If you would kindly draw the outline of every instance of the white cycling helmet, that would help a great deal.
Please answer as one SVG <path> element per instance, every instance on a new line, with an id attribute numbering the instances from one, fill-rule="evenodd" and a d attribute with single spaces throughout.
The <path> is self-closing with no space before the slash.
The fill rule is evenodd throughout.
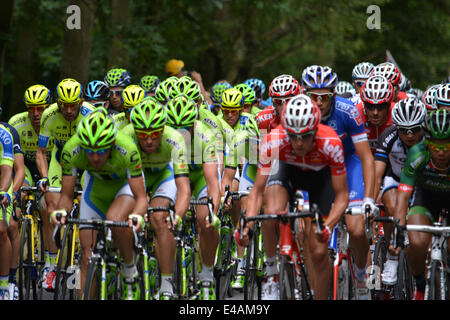
<path id="1" fill-rule="evenodd" d="M 282 113 L 282 124 L 285 130 L 290 133 L 297 134 L 301 134 L 316 130 L 321 120 L 321 113 L 319 108 L 315 102 L 310 99 L 307 95 L 301 94 L 291 99 L 285 106 Z"/>
<path id="2" fill-rule="evenodd" d="M 338 83 L 338 78 L 336 73 L 328 66 L 323 66 L 313 65 L 306 68 L 305 69 L 302 74 L 302 86 L 307 90 L 311 89 L 326 88 L 334 89 Z"/>
<path id="3" fill-rule="evenodd" d="M 436 90 L 441 86 L 440 84 L 436 84 L 429 87 L 424 93 L 421 99 L 425 106 L 428 110 L 433 110 L 437 109 L 435 94 Z"/>
<path id="4" fill-rule="evenodd" d="M 345 93 L 349 92 L 353 94 L 356 92 L 352 84 L 346 81 L 339 81 L 337 85 L 333 91 L 340 95 Z"/>
<path id="5" fill-rule="evenodd" d="M 450 83 L 446 83 L 448 84 L 443 84 L 438 87 L 435 92 L 435 97 L 437 105 L 438 104 L 447 105 L 445 106 L 450 106 Z"/>
<path id="6" fill-rule="evenodd" d="M 393 84 L 384 77 L 379 75 L 375 75 L 366 80 L 361 89 L 360 94 L 362 101 L 367 103 L 376 104 L 388 103 L 392 100 L 394 93 Z"/>
<path id="7" fill-rule="evenodd" d="M 269 87 L 269 96 L 273 98 L 281 97 L 285 97 L 289 96 L 296 95 L 300 92 L 300 85 L 297 79 L 295 79 L 292 75 L 284 74 L 273 79 Z"/>
<path id="8" fill-rule="evenodd" d="M 401 72 L 400 71 L 393 63 L 389 62 L 384 62 L 374 67 L 373 71 L 371 75 L 371 76 L 378 75 L 384 76 L 387 80 L 388 80 L 394 85 L 399 85 L 401 76 Z"/>
<path id="9" fill-rule="evenodd" d="M 372 63 L 368 62 L 361 62 L 354 67 L 352 71 L 352 77 L 355 81 L 357 79 L 361 79 L 365 80 L 368 79 L 374 67 L 374 65 Z"/>
<path id="10" fill-rule="evenodd" d="M 421 125 L 424 119 L 427 112 L 425 106 L 419 99 L 415 98 L 408 98 L 401 100 L 395 104 L 392 110 L 392 120 L 394 124 L 398 127 L 409 128 Z"/>

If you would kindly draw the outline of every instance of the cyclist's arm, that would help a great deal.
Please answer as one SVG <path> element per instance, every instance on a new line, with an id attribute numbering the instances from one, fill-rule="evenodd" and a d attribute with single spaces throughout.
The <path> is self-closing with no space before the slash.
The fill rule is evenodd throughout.
<path id="1" fill-rule="evenodd" d="M 11 166 L 5 164 L 0 166 L 1 173 L 0 186 L 0 191 L 2 191 L 7 192 L 11 184 L 12 178 L 12 173 L 13 171 Z"/>
<path id="2" fill-rule="evenodd" d="M 236 173 L 236 168 L 230 166 L 226 166 L 228 167 L 225 167 L 225 171 L 222 180 L 221 191 L 221 195 L 223 196 L 225 192 L 225 186 L 228 185 L 231 187 L 234 177 Z"/>
<path id="3" fill-rule="evenodd" d="M 375 194 L 376 196 L 377 190 L 373 187 L 375 187 L 375 171 L 374 158 L 370 150 L 369 142 L 366 140 L 354 144 L 356 152 L 361 161 L 362 169 L 363 173 L 364 189 L 364 198 L 370 198 L 375 199 Z"/>
<path id="4" fill-rule="evenodd" d="M 47 149 L 45 148 L 37 146 L 36 157 L 36 164 L 40 173 L 41 177 L 48 177 L 48 170 L 47 153 L 46 155 Z"/>
<path id="5" fill-rule="evenodd" d="M 385 171 L 387 166 L 385 162 L 376 160 L 375 163 L 375 190 L 374 188 L 375 196 L 375 201 L 380 195 L 380 188 Z"/>
<path id="6" fill-rule="evenodd" d="M 407 214 L 409 201 L 411 197 L 412 193 L 412 187 L 411 189 L 407 188 L 410 186 L 401 185 L 400 183 L 398 190 L 397 196 L 396 209 L 394 213 L 394 218 L 396 219 L 400 219 L 400 225 L 405 225 L 406 223 L 406 216 Z"/>
<path id="7" fill-rule="evenodd" d="M 23 184 L 25 179 L 25 174 L 24 155 L 22 154 L 15 154 L 14 157 L 14 175 L 13 188 L 13 192 L 18 192 L 20 188 Z"/>
<path id="8" fill-rule="evenodd" d="M 329 227 L 331 231 L 334 227 L 338 222 L 339 222 L 343 215 L 346 208 L 347 208 L 349 200 L 349 196 L 347 184 L 347 177 L 345 173 L 340 175 L 332 175 L 331 177 L 332 181 L 332 185 L 335 195 L 334 203 L 331 209 L 324 225 Z"/>
<path id="9" fill-rule="evenodd" d="M 189 177 L 187 176 L 177 176 L 176 178 L 175 176 L 175 181 L 177 188 L 177 200 L 175 206 L 175 214 L 183 218 L 185 213 L 188 209 L 191 196 L 190 183 Z"/>
<path id="10" fill-rule="evenodd" d="M 258 168 L 256 175 L 254 184 L 249 194 L 247 202 L 247 206 L 246 217 L 250 217 L 258 215 L 263 202 L 263 197 L 267 180 L 269 176 L 268 174 L 263 174 Z M 249 224 L 250 228 L 252 225 L 250 222 Z"/>
<path id="11" fill-rule="evenodd" d="M 139 214 L 143 216 L 147 211 L 148 204 L 147 203 L 147 197 L 145 189 L 145 185 L 143 175 L 140 175 L 140 176 L 128 178 L 129 185 L 135 197 L 136 202 L 133 211 L 133 213 Z"/>
<path id="12" fill-rule="evenodd" d="M 57 208 L 66 210 L 66 212 L 70 212 L 72 205 L 73 198 L 75 187 L 77 176 L 75 175 L 62 175 L 62 182 L 61 195 L 58 204 Z"/>
<path id="13" fill-rule="evenodd" d="M 213 200 L 214 208 L 214 213 L 217 213 L 219 207 L 220 199 L 220 189 L 218 177 L 218 166 L 217 162 L 207 162 L 203 164 L 203 172 L 205 177 L 207 188 L 208 196 L 212 196 Z"/>

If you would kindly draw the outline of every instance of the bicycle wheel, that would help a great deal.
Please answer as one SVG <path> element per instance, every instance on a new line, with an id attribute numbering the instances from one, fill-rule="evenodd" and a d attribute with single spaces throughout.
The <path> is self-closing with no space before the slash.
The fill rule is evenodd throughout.
<path id="1" fill-rule="evenodd" d="M 148 261 L 146 257 L 142 254 L 139 254 L 136 261 L 136 265 L 138 273 L 138 283 L 140 291 L 140 296 L 139 300 L 150 300 L 149 290 L 148 271 Z"/>
<path id="2" fill-rule="evenodd" d="M 445 286 L 446 282 L 446 272 L 442 265 L 440 261 L 433 260 L 431 266 L 431 273 L 427 284 L 428 288 L 428 299 L 427 297 L 424 299 L 431 300 L 446 300 L 446 290 Z"/>
<path id="3" fill-rule="evenodd" d="M 97 259 L 92 259 L 89 265 L 86 280 L 83 297 L 84 300 L 100 300 L 101 296 L 101 265 Z"/>
<path id="4" fill-rule="evenodd" d="M 337 300 L 350 300 L 353 298 L 352 291 L 353 287 L 352 283 L 352 279 L 349 261 L 346 257 L 343 257 L 338 268 L 337 283 Z"/>
<path id="5" fill-rule="evenodd" d="M 184 281 L 186 278 L 186 269 L 184 269 L 183 252 L 184 248 L 180 246 L 177 245 L 174 266 L 173 274 L 174 288 L 174 292 L 176 295 L 178 299 L 183 299 L 186 294 L 186 291 L 184 285 Z"/>
<path id="6" fill-rule="evenodd" d="M 290 261 L 290 257 L 282 254 L 280 264 L 279 284 L 280 300 L 295 300 L 295 272 L 293 263 Z"/>
<path id="7" fill-rule="evenodd" d="M 61 243 L 61 248 L 59 249 L 58 260 L 55 270 L 56 274 L 55 289 L 54 296 L 54 300 L 64 300 L 66 294 L 67 284 L 66 286 L 67 274 L 67 269 L 70 264 L 71 246 L 71 238 L 73 227 L 72 225 L 67 225 L 64 230 L 63 237 Z"/>
<path id="8" fill-rule="evenodd" d="M 219 249 L 217 254 L 219 255 L 217 259 L 218 263 L 216 264 L 215 271 L 216 298 L 219 300 L 224 300 L 227 294 L 230 296 L 229 292 L 232 279 L 235 273 L 235 264 L 232 260 L 233 244 L 233 238 L 230 232 L 230 229 L 227 228 L 225 232 L 223 232 L 219 239 Z"/>
<path id="9" fill-rule="evenodd" d="M 387 249 L 388 250 L 386 241 L 385 241 L 384 237 L 380 237 L 376 243 L 373 256 L 372 264 L 377 269 L 374 269 L 375 273 L 375 278 L 371 278 L 376 282 L 373 285 L 373 289 L 371 289 L 371 296 L 373 300 L 385 300 L 384 293 L 381 289 L 381 275 L 383 271 L 386 260 Z"/>
<path id="10" fill-rule="evenodd" d="M 412 283 L 407 261 L 405 255 L 405 250 L 401 250 L 398 259 L 398 272 L 397 270 L 398 279 L 397 284 L 395 288 L 395 295 L 397 300 L 410 300 L 412 297 Z"/>
<path id="11" fill-rule="evenodd" d="M 258 286 L 257 272 L 259 252 L 258 251 L 258 235 L 255 233 L 247 249 L 246 256 L 245 270 L 244 289 L 244 300 L 258 300 L 260 292 L 260 285 Z"/>
<path id="12" fill-rule="evenodd" d="M 33 262 L 33 250 L 31 240 L 31 221 L 27 219 L 23 221 L 22 226 L 20 246 L 19 253 L 19 262 L 18 269 L 19 275 L 18 279 L 19 295 L 19 300 L 29 300 L 32 293 L 32 284 L 33 272 L 34 274 L 34 283 L 36 282 L 37 274 L 37 270 Z"/>

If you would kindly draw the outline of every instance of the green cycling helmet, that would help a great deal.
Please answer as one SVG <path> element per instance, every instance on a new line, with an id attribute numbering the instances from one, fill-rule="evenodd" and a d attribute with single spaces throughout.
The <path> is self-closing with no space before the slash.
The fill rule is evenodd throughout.
<path id="1" fill-rule="evenodd" d="M 124 88 L 129 85 L 131 84 L 131 77 L 127 70 L 120 68 L 114 68 L 110 70 L 109 70 L 106 75 L 103 81 L 107 84 L 109 88 L 114 87 L 120 87 Z"/>
<path id="2" fill-rule="evenodd" d="M 166 124 L 167 118 L 167 112 L 164 106 L 154 99 L 146 99 L 135 106 L 131 112 L 130 116 L 130 120 L 134 128 L 138 130 L 146 130 L 157 129 L 162 127 Z"/>
<path id="3" fill-rule="evenodd" d="M 175 127 L 188 127 L 193 126 L 195 121 L 198 117 L 198 110 L 196 102 L 190 99 L 184 95 L 180 95 L 175 98 L 169 101 L 166 107 L 167 109 L 167 121 L 170 126 Z"/>
<path id="4" fill-rule="evenodd" d="M 223 92 L 228 89 L 232 88 L 232 86 L 227 82 L 218 82 L 212 86 L 211 89 L 210 95 L 211 99 L 214 103 L 220 103 Z"/>
<path id="5" fill-rule="evenodd" d="M 178 81 L 178 77 L 170 77 L 160 83 L 157 87 L 155 91 L 155 98 L 160 102 L 164 104 L 168 102 L 169 100 L 173 98 L 171 95 L 171 91 L 175 88 Z"/>
<path id="6" fill-rule="evenodd" d="M 115 141 L 117 130 L 114 120 L 109 117 L 106 108 L 100 107 L 88 115 L 82 120 L 78 126 L 77 130 L 77 134 L 81 142 L 82 146 L 90 148 L 103 148 L 111 146 Z"/>
<path id="7" fill-rule="evenodd" d="M 154 92 L 161 81 L 160 80 L 158 76 L 154 75 L 145 75 L 140 79 L 140 83 L 139 86 L 144 89 L 147 93 L 152 92 Z"/>
<path id="8" fill-rule="evenodd" d="M 196 101 L 202 96 L 200 87 L 198 83 L 190 78 L 191 77 L 184 76 L 179 79 L 176 86 L 172 92 L 173 97 L 178 96 L 176 95 L 182 94 L 186 95 L 189 99 Z"/>
<path id="9" fill-rule="evenodd" d="M 444 109 L 439 109 L 427 114 L 426 118 L 423 125 L 424 127 L 425 136 L 429 139 L 442 139 L 442 140 L 450 138 L 450 112 Z"/>
<path id="10" fill-rule="evenodd" d="M 257 122 L 255 117 L 249 117 L 247 121 L 245 122 L 244 129 L 248 132 L 248 136 L 251 137 L 260 139 L 260 134 Z"/>
<path id="11" fill-rule="evenodd" d="M 243 83 L 242 83 L 235 86 L 233 87 L 238 90 L 239 90 L 242 94 L 244 98 L 244 104 L 251 104 L 255 102 L 256 100 L 256 96 L 254 90 L 249 86 Z"/>

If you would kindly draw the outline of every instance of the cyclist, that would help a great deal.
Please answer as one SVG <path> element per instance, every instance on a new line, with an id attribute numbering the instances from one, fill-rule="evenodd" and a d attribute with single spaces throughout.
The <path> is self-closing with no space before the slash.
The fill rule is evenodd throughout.
<path id="1" fill-rule="evenodd" d="M 264 200 L 264 213 L 273 213 L 285 211 L 288 201 L 292 200 L 297 189 L 308 191 L 310 201 L 318 204 L 321 212 L 328 216 L 323 229 L 319 234 L 308 218 L 305 233 L 307 245 L 307 255 L 314 267 L 310 274 L 312 279 L 311 284 L 317 299 L 327 299 L 331 277 L 331 265 L 328 253 L 328 241 L 330 232 L 341 218 L 348 203 L 348 193 L 343 144 L 333 129 L 320 123 L 321 117 L 319 107 L 308 96 L 301 94 L 291 99 L 282 111 L 282 123 L 268 134 L 264 139 L 260 147 L 260 153 L 254 185 L 250 192 L 247 204 L 247 216 L 256 216 Z M 264 221 L 262 225 L 263 240 L 266 257 L 266 280 L 263 286 L 263 299 L 278 299 L 276 252 L 277 240 L 276 223 Z M 253 227 L 253 223 L 249 223 L 243 230 L 243 245 L 248 244 L 248 232 Z"/>
<path id="2" fill-rule="evenodd" d="M 410 149 L 422 140 L 423 136 L 422 126 L 426 113 L 426 108 L 422 102 L 416 98 L 409 98 L 398 101 L 392 110 L 392 117 L 394 125 L 383 132 L 379 139 L 375 157 L 376 179 L 375 190 L 379 190 L 380 184 L 384 188 L 379 196 L 384 204 L 386 216 L 393 216 L 397 205 L 397 190 L 400 178 L 402 168 L 404 167 L 407 154 Z M 383 269 L 382 280 L 385 285 L 394 285 L 397 280 L 397 270 L 398 262 L 397 258 L 388 252 L 387 256 L 388 258 Z M 391 224 L 383 224 L 385 237 L 388 241 L 392 232 L 392 228 Z"/>
<path id="3" fill-rule="evenodd" d="M 361 62 L 354 66 L 352 72 L 353 86 L 356 92 L 356 93 L 351 99 L 351 100 L 355 105 L 361 102 L 360 93 L 361 88 L 365 81 L 369 78 L 371 73 L 373 70 L 374 66 L 372 63 L 368 62 Z"/>
<path id="4" fill-rule="evenodd" d="M 140 87 L 141 86 L 135 85 L 129 85 L 123 90 L 122 95 L 123 104 L 122 107 L 122 113 L 114 114 L 113 117 L 118 129 L 121 130 L 130 123 L 130 115 L 133 108 L 136 105 L 145 98 L 145 90 Z"/>
<path id="5" fill-rule="evenodd" d="M 244 98 L 244 102 L 243 111 L 244 112 L 251 114 L 255 116 L 262 110 L 256 106 L 256 95 L 253 89 L 249 86 L 243 83 L 241 83 L 233 87 L 238 90 L 239 90 L 242 94 Z"/>
<path id="6" fill-rule="evenodd" d="M 302 86 L 306 89 L 306 93 L 317 105 L 321 112 L 321 123 L 329 126 L 334 129 L 342 141 L 347 172 L 347 181 L 349 192 L 349 207 L 365 206 L 369 204 L 373 212 L 376 208 L 374 200 L 374 191 L 375 173 L 374 162 L 368 142 L 363 122 L 357 108 L 348 100 L 338 96 L 333 92 L 338 83 L 337 75 L 330 67 L 314 65 L 306 68 L 303 73 L 302 80 Z M 358 299 L 367 299 L 369 293 L 366 287 L 366 275 L 365 268 L 369 246 L 364 227 L 364 219 L 363 215 L 355 216 L 347 215 L 345 219 L 350 238 L 350 244 L 355 263 L 354 268 L 357 281 Z"/>
<path id="7" fill-rule="evenodd" d="M 258 123 L 258 127 L 262 136 L 268 133 L 274 128 L 280 124 L 280 116 L 283 106 L 294 96 L 300 93 L 300 84 L 292 75 L 283 74 L 273 79 L 269 88 L 269 95 L 272 99 L 273 105 L 267 107 L 257 114 L 256 119 Z"/>
<path id="8" fill-rule="evenodd" d="M 382 76 L 371 76 L 363 85 L 360 92 L 362 102 L 356 105 L 365 125 L 370 147 L 373 155 L 375 152 L 378 140 L 383 131 L 392 125 L 392 109 L 393 105 L 391 103 L 394 93 L 392 83 Z"/>
<path id="9" fill-rule="evenodd" d="M 0 125 L 0 146 L 1 150 L 0 169 L 0 204 L 4 206 L 8 209 L 12 204 L 11 190 L 12 186 L 14 157 L 13 144 L 13 138 L 11 133 L 2 125 Z M 9 300 L 14 297 L 10 297 L 9 278 L 12 254 L 12 245 L 8 236 L 7 227 L 7 222 L 4 221 L 2 216 L 0 223 L 0 300 Z M 10 212 L 6 217 L 9 222 L 10 219 Z"/>
<path id="10" fill-rule="evenodd" d="M 236 191 L 233 178 L 239 183 L 238 188 L 239 191 L 250 191 L 253 186 L 257 169 L 258 147 L 260 141 L 260 137 L 257 123 L 255 117 L 249 117 L 242 129 L 235 132 L 228 154 L 226 156 L 226 165 L 221 187 L 223 195 L 226 185 L 233 186 Z M 237 256 L 238 260 L 236 276 L 232 283 L 232 288 L 237 289 L 243 288 L 245 279 L 244 268 L 244 260 L 245 248 L 237 244 Z M 241 210 L 245 210 L 248 196 L 241 196 L 241 198 L 236 206 L 238 210 L 233 209 L 232 214 L 239 215 Z M 240 164 L 242 168 L 239 180 L 235 178 L 238 173 L 237 169 Z M 226 210 L 230 210 L 228 204 L 224 204 Z M 234 220 L 237 227 L 238 227 L 238 221 Z M 233 216 L 233 220 L 239 217 Z"/>
<path id="11" fill-rule="evenodd" d="M 140 80 L 139 86 L 143 89 L 145 90 L 145 95 L 148 96 L 153 96 L 155 95 L 155 91 L 157 87 L 161 81 L 158 76 L 154 75 L 144 75 Z"/>
<path id="12" fill-rule="evenodd" d="M 408 97 L 406 92 L 400 91 L 400 83 L 402 75 L 400 71 L 393 63 L 389 62 L 384 62 L 374 67 L 373 72 L 372 70 L 371 76 L 380 75 L 384 77 L 389 81 L 390 81 L 393 86 L 394 90 L 394 94 L 391 103 L 394 104 L 400 100 Z"/>
<path id="13" fill-rule="evenodd" d="M 439 109 L 427 114 L 423 125 L 425 140 L 410 148 L 401 174 L 398 188 L 396 208 L 393 216 L 400 219 L 400 224 L 432 225 L 436 220 L 442 208 L 448 209 L 448 201 L 450 194 L 450 115 L 449 111 Z M 409 232 L 409 245 L 406 252 L 408 262 L 416 284 L 414 295 L 415 300 L 424 300 L 425 279 L 424 275 L 427 252 L 431 239 L 431 235 L 419 232 Z M 411 207 L 408 211 L 409 201 L 412 196 Z M 398 247 L 396 253 L 400 252 Z"/>
<path id="14" fill-rule="evenodd" d="M 450 83 L 446 83 L 448 84 L 443 84 L 438 88 L 437 88 L 435 92 L 435 96 L 437 108 L 441 109 L 445 109 L 450 111 Z"/>
<path id="15" fill-rule="evenodd" d="M 110 94 L 110 90 L 108 86 L 103 81 L 95 80 L 90 82 L 89 82 L 84 94 L 85 100 L 90 103 L 95 107 L 104 107 L 105 109 L 109 109 L 110 101 L 109 102 Z"/>
<path id="16" fill-rule="evenodd" d="M 131 113 L 131 124 L 124 128 L 122 132 L 132 137 L 137 143 L 141 157 L 143 170 L 145 175 L 146 189 L 151 191 L 150 207 L 168 207 L 172 200 L 175 204 L 175 224 L 180 225 L 189 205 L 190 196 L 189 172 L 186 146 L 182 135 L 174 129 L 166 125 L 167 115 L 165 107 L 155 100 L 147 99 L 135 106 Z M 172 278 L 175 254 L 175 246 L 174 235 L 169 230 L 166 219 L 169 215 L 165 212 L 153 212 L 150 217 L 152 226 L 156 235 L 156 249 L 161 276 L 161 286 L 159 292 L 159 300 L 167 300 L 173 298 Z M 169 104 L 183 103 L 182 99 L 172 99 Z M 173 108 L 177 108 L 176 104 Z"/>
<path id="17" fill-rule="evenodd" d="M 49 223 L 49 214 L 56 209 L 60 194 L 59 193 L 61 186 L 61 151 L 65 144 L 76 132 L 76 128 L 81 119 L 96 108 L 83 100 L 81 84 L 73 79 L 64 79 L 57 85 L 57 102 L 45 109 L 42 115 L 37 148 L 36 153 L 36 162 L 41 178 L 37 183 L 37 187 L 45 193 L 45 202 L 48 209 L 42 212 L 43 216 L 44 241 L 46 252 L 46 264 L 43 274 L 43 288 L 51 291 L 54 287 L 54 283 L 56 276 L 54 269 L 57 257 L 57 248 L 52 239 L 53 228 Z M 52 149 L 51 159 L 48 163 L 47 152 L 50 148 L 49 141 L 54 138 L 54 146 Z"/>
<path id="18" fill-rule="evenodd" d="M 120 68 L 113 68 L 107 72 L 105 76 L 104 81 L 110 89 L 110 108 L 107 109 L 110 114 L 114 114 L 122 112 L 122 104 L 123 106 L 122 93 L 124 89 L 131 84 L 131 77 L 128 71 L 124 69 Z"/>
<path id="19" fill-rule="evenodd" d="M 58 210 L 52 212 L 52 220 L 54 224 L 58 223 L 55 216 L 59 211 L 65 217 L 72 207 L 74 189 L 77 177 L 77 170 L 85 170 L 84 190 L 80 204 L 80 219 L 105 219 L 117 221 L 125 221 L 134 217 L 138 218 L 138 230 L 143 224 L 143 217 L 147 209 L 147 204 L 141 160 L 137 147 L 130 137 L 118 131 L 112 119 L 108 117 L 106 109 L 100 108 L 84 118 L 77 129 L 77 133 L 65 144 L 61 157 L 61 166 L 63 171 L 61 196 L 57 206 Z M 137 299 L 140 293 L 137 281 L 137 271 L 134 259 L 132 232 L 128 229 L 112 229 L 112 235 L 123 259 L 122 277 L 123 283 L 123 299 Z M 85 280 L 94 239 L 88 225 L 80 225 L 80 243 L 82 252 L 81 271 L 81 285 L 80 296 L 83 291 Z M 63 217 L 60 223 L 66 222 Z"/>
<path id="20" fill-rule="evenodd" d="M 209 108 L 215 115 L 219 114 L 221 108 L 220 103 L 222 95 L 223 92 L 227 89 L 232 88 L 231 84 L 224 80 L 222 80 L 217 82 L 211 87 L 210 92 L 210 98 L 212 102 L 212 103 Z"/>
<path id="21" fill-rule="evenodd" d="M 167 105 L 168 124 L 176 129 L 183 135 L 188 151 L 188 159 L 190 159 L 189 170 L 189 177 L 191 184 L 191 193 L 194 198 L 199 200 L 205 199 L 209 196 L 213 197 L 214 211 L 213 221 L 206 220 L 209 212 L 207 206 L 197 206 L 196 211 L 196 217 L 199 230 L 199 250 L 202 266 L 199 278 L 202 288 L 209 288 L 208 296 L 204 295 L 205 290 L 201 290 L 201 298 L 206 299 L 215 299 L 213 269 L 216 251 L 218 243 L 218 231 L 213 227 L 220 201 L 220 190 L 218 174 L 218 163 L 216 152 L 215 136 L 204 123 L 198 120 L 198 109 L 195 101 L 191 100 L 184 95 L 180 95 Z"/>
<path id="22" fill-rule="evenodd" d="M 262 80 L 254 78 L 249 78 L 251 79 L 248 79 L 243 83 L 249 86 L 254 90 L 256 98 L 255 106 L 258 108 L 262 109 L 264 107 L 262 106 L 263 100 L 263 96 L 266 88 L 264 83 Z"/>

